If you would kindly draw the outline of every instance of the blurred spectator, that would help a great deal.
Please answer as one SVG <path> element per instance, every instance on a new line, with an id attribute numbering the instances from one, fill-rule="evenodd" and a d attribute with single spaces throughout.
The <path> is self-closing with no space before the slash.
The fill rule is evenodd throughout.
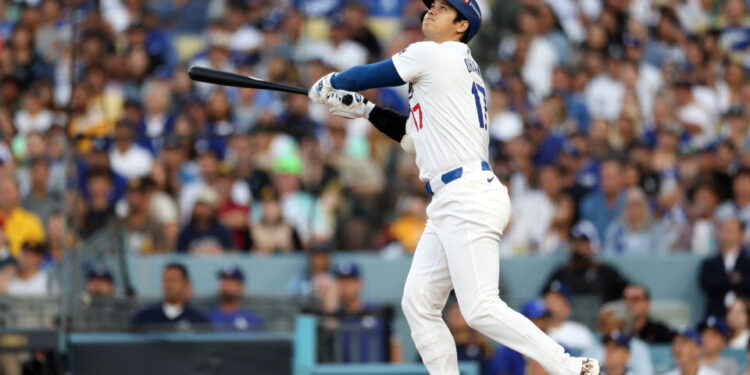
<path id="1" fill-rule="evenodd" d="M 149 151 L 136 143 L 136 132 L 135 125 L 127 120 L 123 120 L 118 122 L 115 128 L 115 138 L 114 143 L 110 150 L 109 155 L 112 168 L 115 172 L 128 179 L 138 178 L 146 176 L 150 173 L 153 163 L 153 158 Z"/>
<path id="2" fill-rule="evenodd" d="M 621 164 L 618 160 L 609 159 L 602 162 L 600 168 L 601 173 L 599 189 L 585 197 L 580 206 L 581 215 L 582 219 L 592 222 L 598 233 L 599 238 L 605 238 L 606 231 L 610 224 L 618 218 L 624 209 L 626 198 L 626 194 L 622 191 L 623 187 L 623 173 Z"/>
<path id="3" fill-rule="evenodd" d="M 664 247 L 660 241 L 660 228 L 655 222 L 646 196 L 642 189 L 636 187 L 626 191 L 626 199 L 625 208 L 618 220 L 610 224 L 605 242 L 605 254 L 650 254 L 663 251 Z"/>
<path id="4" fill-rule="evenodd" d="M 677 183 L 676 179 L 665 179 L 660 185 L 659 190 L 657 207 L 655 212 L 658 223 L 654 224 L 660 228 L 660 248 L 655 250 L 668 251 L 684 250 L 690 247 L 686 235 L 690 224 L 687 212 L 686 200 L 681 186 Z"/>
<path id="5" fill-rule="evenodd" d="M 556 280 L 548 286 L 548 290 L 544 294 L 544 299 L 547 307 L 550 313 L 549 325 L 547 331 L 548 335 L 556 341 L 567 348 L 572 348 L 584 350 L 592 347 L 597 344 L 591 331 L 587 327 L 580 323 L 569 320 L 572 313 L 572 301 L 573 295 L 571 289 L 566 285 Z"/>
<path id="6" fill-rule="evenodd" d="M 399 243 L 407 252 L 412 253 L 416 248 L 427 222 L 426 209 L 427 203 L 425 198 L 420 195 L 413 195 L 405 198 L 403 204 L 402 214 L 393 221 L 389 229 L 390 237 Z"/>
<path id="7" fill-rule="evenodd" d="M 329 244 L 324 243 L 315 243 L 309 250 L 308 263 L 305 270 L 290 280 L 288 288 L 291 294 L 298 296 L 311 297 L 315 297 L 319 310 L 325 313 L 330 313 L 337 310 L 339 301 L 338 292 L 338 286 L 336 280 L 330 271 L 330 252 L 332 251 Z"/>
<path id="8" fill-rule="evenodd" d="M 43 224 L 37 215 L 22 208 L 20 205 L 21 198 L 17 181 L 13 178 L 6 178 L 0 178 L 0 220 L 6 235 L 11 255 L 15 256 L 19 256 L 21 252 L 22 244 L 26 242 L 40 242 L 45 240 L 45 232 Z"/>
<path id="9" fill-rule="evenodd" d="M 216 212 L 218 220 L 231 232 L 232 238 L 233 248 L 245 251 L 249 251 L 252 247 L 248 221 L 249 217 L 250 207 L 244 203 L 239 203 L 234 200 L 231 192 L 236 184 L 233 167 L 225 163 L 220 168 L 220 172 L 214 186 L 219 196 L 219 201 Z"/>
<path id="10" fill-rule="evenodd" d="M 487 364 L 484 373 L 508 375 L 527 375 L 534 367 L 535 362 L 510 348 L 501 345 Z M 521 313 L 535 324 L 540 329 L 545 332 L 548 331 L 550 320 L 550 313 L 543 299 L 533 299 L 526 302 L 521 309 Z"/>
<path id="11" fill-rule="evenodd" d="M 672 92 L 675 99 L 677 120 L 680 122 L 685 132 L 690 133 L 690 145 L 698 150 L 710 145 L 714 141 L 716 137 L 713 127 L 711 114 L 694 98 L 693 91 L 693 83 L 685 78 L 679 78 L 672 84 Z"/>
<path id="12" fill-rule="evenodd" d="M 743 297 L 738 298 L 732 303 L 727 312 L 726 319 L 729 330 L 728 346 L 730 349 L 745 350 L 747 349 L 747 345 L 750 340 L 750 300 Z"/>
<path id="13" fill-rule="evenodd" d="M 737 172 L 732 183 L 730 179 L 733 194 L 732 199 L 723 202 L 716 210 L 716 215 L 717 219 L 722 220 L 733 217 L 739 218 L 745 228 L 750 221 L 750 169 L 742 169 Z M 748 242 L 748 232 L 743 235 L 743 242 Z"/>
<path id="14" fill-rule="evenodd" d="M 700 274 L 700 284 L 707 297 L 705 315 L 725 316 L 727 308 L 736 297 L 747 297 L 750 293 L 750 258 L 742 245 L 743 228 L 741 222 L 735 218 L 730 218 L 721 223 L 720 232 L 720 252 L 704 260 L 701 265 Z"/>
<path id="15" fill-rule="evenodd" d="M 671 342 L 673 337 L 673 333 L 667 326 L 660 322 L 652 320 L 649 315 L 651 303 L 651 298 L 650 293 L 644 286 L 636 284 L 630 284 L 625 289 L 623 293 L 623 299 L 628 309 L 628 314 L 631 320 L 629 326 L 631 335 L 640 339 L 650 344 L 663 344 Z"/>
<path id="16" fill-rule="evenodd" d="M 393 351 L 394 342 L 385 334 L 391 330 L 385 325 L 390 323 L 380 306 L 364 301 L 361 295 L 363 286 L 360 269 L 356 264 L 349 262 L 344 262 L 336 265 L 334 272 L 337 279 L 339 294 L 339 309 L 332 315 L 337 318 L 338 324 L 356 329 L 342 332 L 342 350 L 341 357 L 344 363 L 369 361 L 382 362 L 391 355 L 385 350 Z"/>
<path id="17" fill-rule="evenodd" d="M 165 233 L 164 232 L 164 227 L 154 220 L 150 212 L 151 189 L 154 182 L 148 178 L 130 180 L 126 194 L 127 210 L 127 214 L 122 220 L 122 226 L 125 231 L 127 249 L 131 252 L 137 254 L 162 253 L 169 250 Z"/>
<path id="18" fill-rule="evenodd" d="M 559 167 L 552 165 L 548 165 L 540 168 L 538 172 L 538 188 L 528 191 L 518 197 L 513 206 L 513 222 L 504 239 L 508 246 L 513 246 L 513 253 L 542 252 L 540 248 L 545 236 L 553 223 L 561 198 L 563 187 L 562 174 Z M 558 250 L 553 248 L 547 250 Z"/>
<path id="19" fill-rule="evenodd" d="M 186 330 L 200 328 L 210 322 L 201 312 L 193 308 L 189 303 L 192 292 L 188 271 L 181 263 L 171 263 L 165 266 L 163 273 L 163 302 L 139 311 L 134 317 L 132 323 L 134 328 L 141 330 Z"/>
<path id="20" fill-rule="evenodd" d="M 354 3 L 348 5 L 343 14 L 343 20 L 350 34 L 350 39 L 367 49 L 370 61 L 380 59 L 381 55 L 381 49 L 380 44 L 377 38 L 367 25 L 368 9 L 366 5 Z"/>
<path id="21" fill-rule="evenodd" d="M 337 71 L 342 71 L 355 66 L 365 64 L 367 61 L 368 53 L 367 49 L 358 43 L 351 40 L 351 30 L 347 27 L 343 15 L 337 15 L 331 18 L 330 33 L 330 42 L 326 42 L 320 45 L 315 48 L 315 57 L 319 57 L 328 65 L 334 67 Z"/>
<path id="22" fill-rule="evenodd" d="M 149 214 L 164 233 L 167 249 L 175 249 L 177 240 L 179 232 L 180 219 L 177 204 L 174 198 L 167 192 L 169 188 L 168 184 L 170 178 L 163 164 L 156 164 L 152 170 L 151 177 L 153 184 L 149 192 L 150 196 L 150 201 Z"/>
<path id="23" fill-rule="evenodd" d="M 735 360 L 728 357 L 722 356 L 722 351 L 726 348 L 729 335 L 729 329 L 725 322 L 720 318 L 714 316 L 710 316 L 700 325 L 699 330 L 701 334 L 702 345 L 701 346 L 702 350 L 701 365 L 711 369 L 720 374 L 729 375 L 739 375 L 740 370 L 739 366 Z"/>
<path id="24" fill-rule="evenodd" d="M 16 260 L 11 254 L 8 244 L 7 237 L 4 230 L 0 227 L 0 275 L 2 275 L 4 269 L 8 266 L 13 266 L 17 264 Z"/>
<path id="25" fill-rule="evenodd" d="M 198 195 L 194 206 L 191 220 L 181 231 L 178 238 L 177 247 L 178 252 L 208 255 L 218 255 L 225 251 L 233 248 L 232 238 L 230 232 L 216 219 L 216 206 L 218 203 L 218 195 L 214 189 L 206 186 Z"/>
<path id="26" fill-rule="evenodd" d="M 172 132 L 176 117 L 175 113 L 172 112 L 170 107 L 172 94 L 168 83 L 164 81 L 156 81 L 146 86 L 143 103 L 144 111 L 142 122 L 138 124 L 137 139 L 146 138 L 150 140 L 149 145 L 156 150 L 162 147 L 165 137 Z"/>
<path id="27" fill-rule="evenodd" d="M 705 366 L 700 363 L 701 347 L 702 340 L 700 334 L 695 329 L 688 329 L 679 332 L 674 338 L 672 346 L 672 354 L 677 366 L 677 367 L 664 375 L 680 375 L 688 373 L 699 375 L 717 375 L 721 374 Z"/>
<path id="28" fill-rule="evenodd" d="M 88 295 L 94 297 L 105 297 L 114 296 L 115 292 L 115 285 L 113 277 L 110 271 L 105 266 L 99 266 L 97 267 L 92 267 L 87 271 L 86 278 L 86 282 L 84 288 Z"/>
<path id="29" fill-rule="evenodd" d="M 46 224 L 51 214 L 56 211 L 62 211 L 62 199 L 61 192 L 49 189 L 50 167 L 50 161 L 45 158 L 36 158 L 29 161 L 30 171 L 31 188 L 29 193 L 21 202 L 21 206 L 25 209 L 36 214 L 41 220 Z"/>
<path id="30" fill-rule="evenodd" d="M 689 209 L 689 214 L 692 224 L 690 236 L 690 248 L 693 253 L 706 255 L 712 253 L 718 249 L 717 240 L 717 232 L 715 221 L 715 212 L 719 202 L 718 194 L 713 184 L 707 183 L 703 183 L 696 186 L 692 194 L 692 205 Z"/>
<path id="31" fill-rule="evenodd" d="M 209 319 L 217 329 L 222 330 L 245 331 L 249 330 L 256 331 L 263 330 L 264 326 L 262 318 L 253 312 L 242 307 L 242 299 L 245 293 L 245 279 L 244 274 L 238 266 L 234 265 L 227 265 L 220 271 L 218 275 L 220 282 L 218 295 L 219 301 L 219 305 L 206 313 Z"/>
<path id="32" fill-rule="evenodd" d="M 250 230 L 253 246 L 253 251 L 264 254 L 271 254 L 275 252 L 289 252 L 302 249 L 303 247 L 297 231 L 292 226 L 285 222 L 282 214 L 282 210 L 279 200 L 272 196 L 263 200 L 262 219 L 257 223 L 252 225 Z"/>
<path id="33" fill-rule="evenodd" d="M 573 295 L 586 295 L 598 297 L 603 303 L 621 298 L 623 290 L 627 284 L 625 278 L 615 269 L 605 264 L 600 263 L 595 259 L 599 246 L 598 234 L 593 225 L 587 222 L 582 222 L 573 227 L 571 235 L 572 240 L 569 261 L 552 272 L 545 284 L 545 288 L 557 281 L 569 286 Z"/>
<path id="34" fill-rule="evenodd" d="M 457 356 L 459 361 L 467 361 L 476 362 L 480 369 L 480 373 L 485 373 L 486 362 L 492 358 L 494 354 L 494 349 L 484 336 L 470 328 L 463 317 L 459 309 L 458 303 L 454 302 L 449 305 L 446 309 L 445 320 L 456 344 Z"/>
<path id="35" fill-rule="evenodd" d="M 603 305 L 599 311 L 599 316 L 596 325 L 597 330 L 601 338 L 605 338 L 612 335 L 616 332 L 624 332 L 627 321 L 627 314 L 626 307 L 620 302 L 610 302 Z M 654 375 L 654 369 L 648 345 L 644 342 L 636 338 L 631 338 L 630 343 L 630 349 L 631 355 L 626 367 L 635 374 Z M 604 364 L 605 356 L 605 348 L 597 346 L 583 353 L 585 356 L 597 359 Z"/>
<path id="36" fill-rule="evenodd" d="M 634 373 L 628 369 L 628 363 L 631 357 L 630 346 L 631 338 L 628 336 L 618 331 L 614 331 L 609 335 L 603 338 L 603 342 L 605 347 L 605 358 L 602 367 L 603 373 L 609 375 L 633 375 Z"/>
<path id="37" fill-rule="evenodd" d="M 39 87 L 33 87 L 26 92 L 23 99 L 23 108 L 15 113 L 14 119 L 14 123 L 19 134 L 27 134 L 31 132 L 46 132 L 52 124 L 53 120 L 53 112 L 46 108 L 42 102 L 42 94 Z"/>
<path id="38" fill-rule="evenodd" d="M 277 159 L 273 166 L 273 182 L 278 191 L 283 220 L 288 223 L 297 231 L 304 247 L 312 241 L 325 241 L 330 239 L 333 224 L 316 197 L 301 190 L 300 176 L 303 169 L 302 161 L 298 155 L 291 153 Z"/>
<path id="39" fill-rule="evenodd" d="M 40 269 L 46 252 L 46 244 L 42 243 L 26 242 L 22 245 L 21 253 L 18 257 L 18 264 L 14 267 L 6 267 L 2 269 L 2 274 L 0 277 L 0 293 L 11 296 L 28 297 L 42 297 L 56 294 L 58 289 L 56 283 L 47 272 Z"/>
<path id="40" fill-rule="evenodd" d="M 112 176 L 108 169 L 90 169 L 86 175 L 86 184 L 89 194 L 89 202 L 79 201 L 79 215 L 82 215 L 80 231 L 83 239 L 91 235 L 113 223 L 116 218 L 113 204 L 110 199 L 113 188 Z"/>

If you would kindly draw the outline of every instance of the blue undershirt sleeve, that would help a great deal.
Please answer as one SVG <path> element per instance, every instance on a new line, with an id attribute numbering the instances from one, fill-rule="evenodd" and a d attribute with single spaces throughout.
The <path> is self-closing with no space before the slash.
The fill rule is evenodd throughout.
<path id="1" fill-rule="evenodd" d="M 335 74 L 331 77 L 331 84 L 334 88 L 349 91 L 361 91 L 373 88 L 388 87 L 399 86 L 405 84 L 399 75 L 391 59 L 389 59 L 376 63 L 357 66 Z"/>

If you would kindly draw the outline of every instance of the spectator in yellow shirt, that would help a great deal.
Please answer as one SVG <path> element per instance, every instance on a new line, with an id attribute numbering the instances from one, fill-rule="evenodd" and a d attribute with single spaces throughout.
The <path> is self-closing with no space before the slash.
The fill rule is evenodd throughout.
<path id="1" fill-rule="evenodd" d="M 423 196 L 415 195 L 407 198 L 403 205 L 402 214 L 392 224 L 389 231 L 391 238 L 399 242 L 407 252 L 414 252 L 419 241 L 421 235 L 425 228 L 427 219 L 425 213 L 426 201 Z"/>
<path id="2" fill-rule="evenodd" d="M 7 240 L 11 253 L 15 258 L 20 255 L 21 247 L 24 242 L 43 242 L 45 239 L 44 227 L 39 217 L 33 213 L 25 210 L 19 205 L 20 201 L 20 194 L 17 182 L 12 178 L 4 178 L 0 180 L 0 222 L 6 234 Z"/>

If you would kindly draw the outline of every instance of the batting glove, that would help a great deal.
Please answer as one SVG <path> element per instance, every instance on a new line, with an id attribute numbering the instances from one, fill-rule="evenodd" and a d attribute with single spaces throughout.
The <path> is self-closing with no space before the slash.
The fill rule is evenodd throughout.
<path id="1" fill-rule="evenodd" d="M 331 78 L 334 73 L 329 73 L 321 78 L 312 86 L 308 92 L 308 97 L 315 103 L 322 104 L 326 104 L 326 99 L 334 89 L 331 84 Z"/>
<path id="2" fill-rule="evenodd" d="M 374 104 L 370 102 L 358 93 L 334 89 L 329 95 L 326 102 L 332 114 L 351 119 L 358 118 L 368 118 L 370 113 L 375 106 Z"/>

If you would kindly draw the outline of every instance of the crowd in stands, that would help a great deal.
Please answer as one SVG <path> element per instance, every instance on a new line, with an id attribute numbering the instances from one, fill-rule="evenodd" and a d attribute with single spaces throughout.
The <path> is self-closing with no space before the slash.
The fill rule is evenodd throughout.
<path id="1" fill-rule="evenodd" d="M 389 254 L 412 253 L 425 225 L 428 200 L 412 157 L 364 121 L 339 118 L 300 95 L 210 85 L 191 81 L 186 70 L 192 65 L 237 72 L 306 88 L 325 73 L 383 59 L 422 39 L 419 22 L 423 1 L 119 0 L 16 0 L 0 2 L 0 294 L 15 296 L 58 295 L 60 286 L 54 272 L 69 250 L 109 229 L 124 237 L 125 253 L 136 255 L 179 253 L 209 256 L 243 252 L 260 256 L 305 251 L 310 268 L 289 283 L 289 294 L 316 297 L 321 314 L 360 313 L 372 307 L 357 298 L 361 287 L 357 265 L 337 265 L 332 273 L 327 251 L 381 250 Z M 750 13 L 747 1 L 557 0 L 481 1 L 485 24 L 473 46 L 488 88 L 490 165 L 510 190 L 513 213 L 499 250 L 503 256 L 560 255 L 567 260 L 549 276 L 539 300 L 530 302 L 522 312 L 566 346 L 587 350 L 602 360 L 608 374 L 649 374 L 646 343 L 672 343 L 676 363 L 684 372 L 736 374 L 740 368 L 720 356 L 721 348 L 747 349 L 750 284 L 750 136 Z M 696 277 L 706 296 L 705 323 L 694 330 L 675 330 L 649 318 L 649 291 L 598 258 L 602 255 L 659 255 L 689 252 L 706 257 Z M 245 277 L 236 269 L 222 270 L 218 309 L 201 313 L 191 307 L 188 270 L 175 263 L 164 270 L 164 302 L 134 316 L 134 326 L 186 319 L 221 326 L 262 327 L 258 316 L 239 308 Z M 494 352 L 450 306 L 446 314 L 463 356 L 483 358 L 484 366 L 518 364 L 527 370 L 505 369 L 506 373 L 536 373 L 539 366 L 501 348 Z M 598 297 L 602 303 L 596 333 L 571 319 L 571 299 L 581 295 Z M 382 88 L 363 93 L 377 104 L 408 114 L 405 88 Z M 116 293 L 112 276 L 107 270 L 91 270 L 85 287 L 92 296 Z"/>

